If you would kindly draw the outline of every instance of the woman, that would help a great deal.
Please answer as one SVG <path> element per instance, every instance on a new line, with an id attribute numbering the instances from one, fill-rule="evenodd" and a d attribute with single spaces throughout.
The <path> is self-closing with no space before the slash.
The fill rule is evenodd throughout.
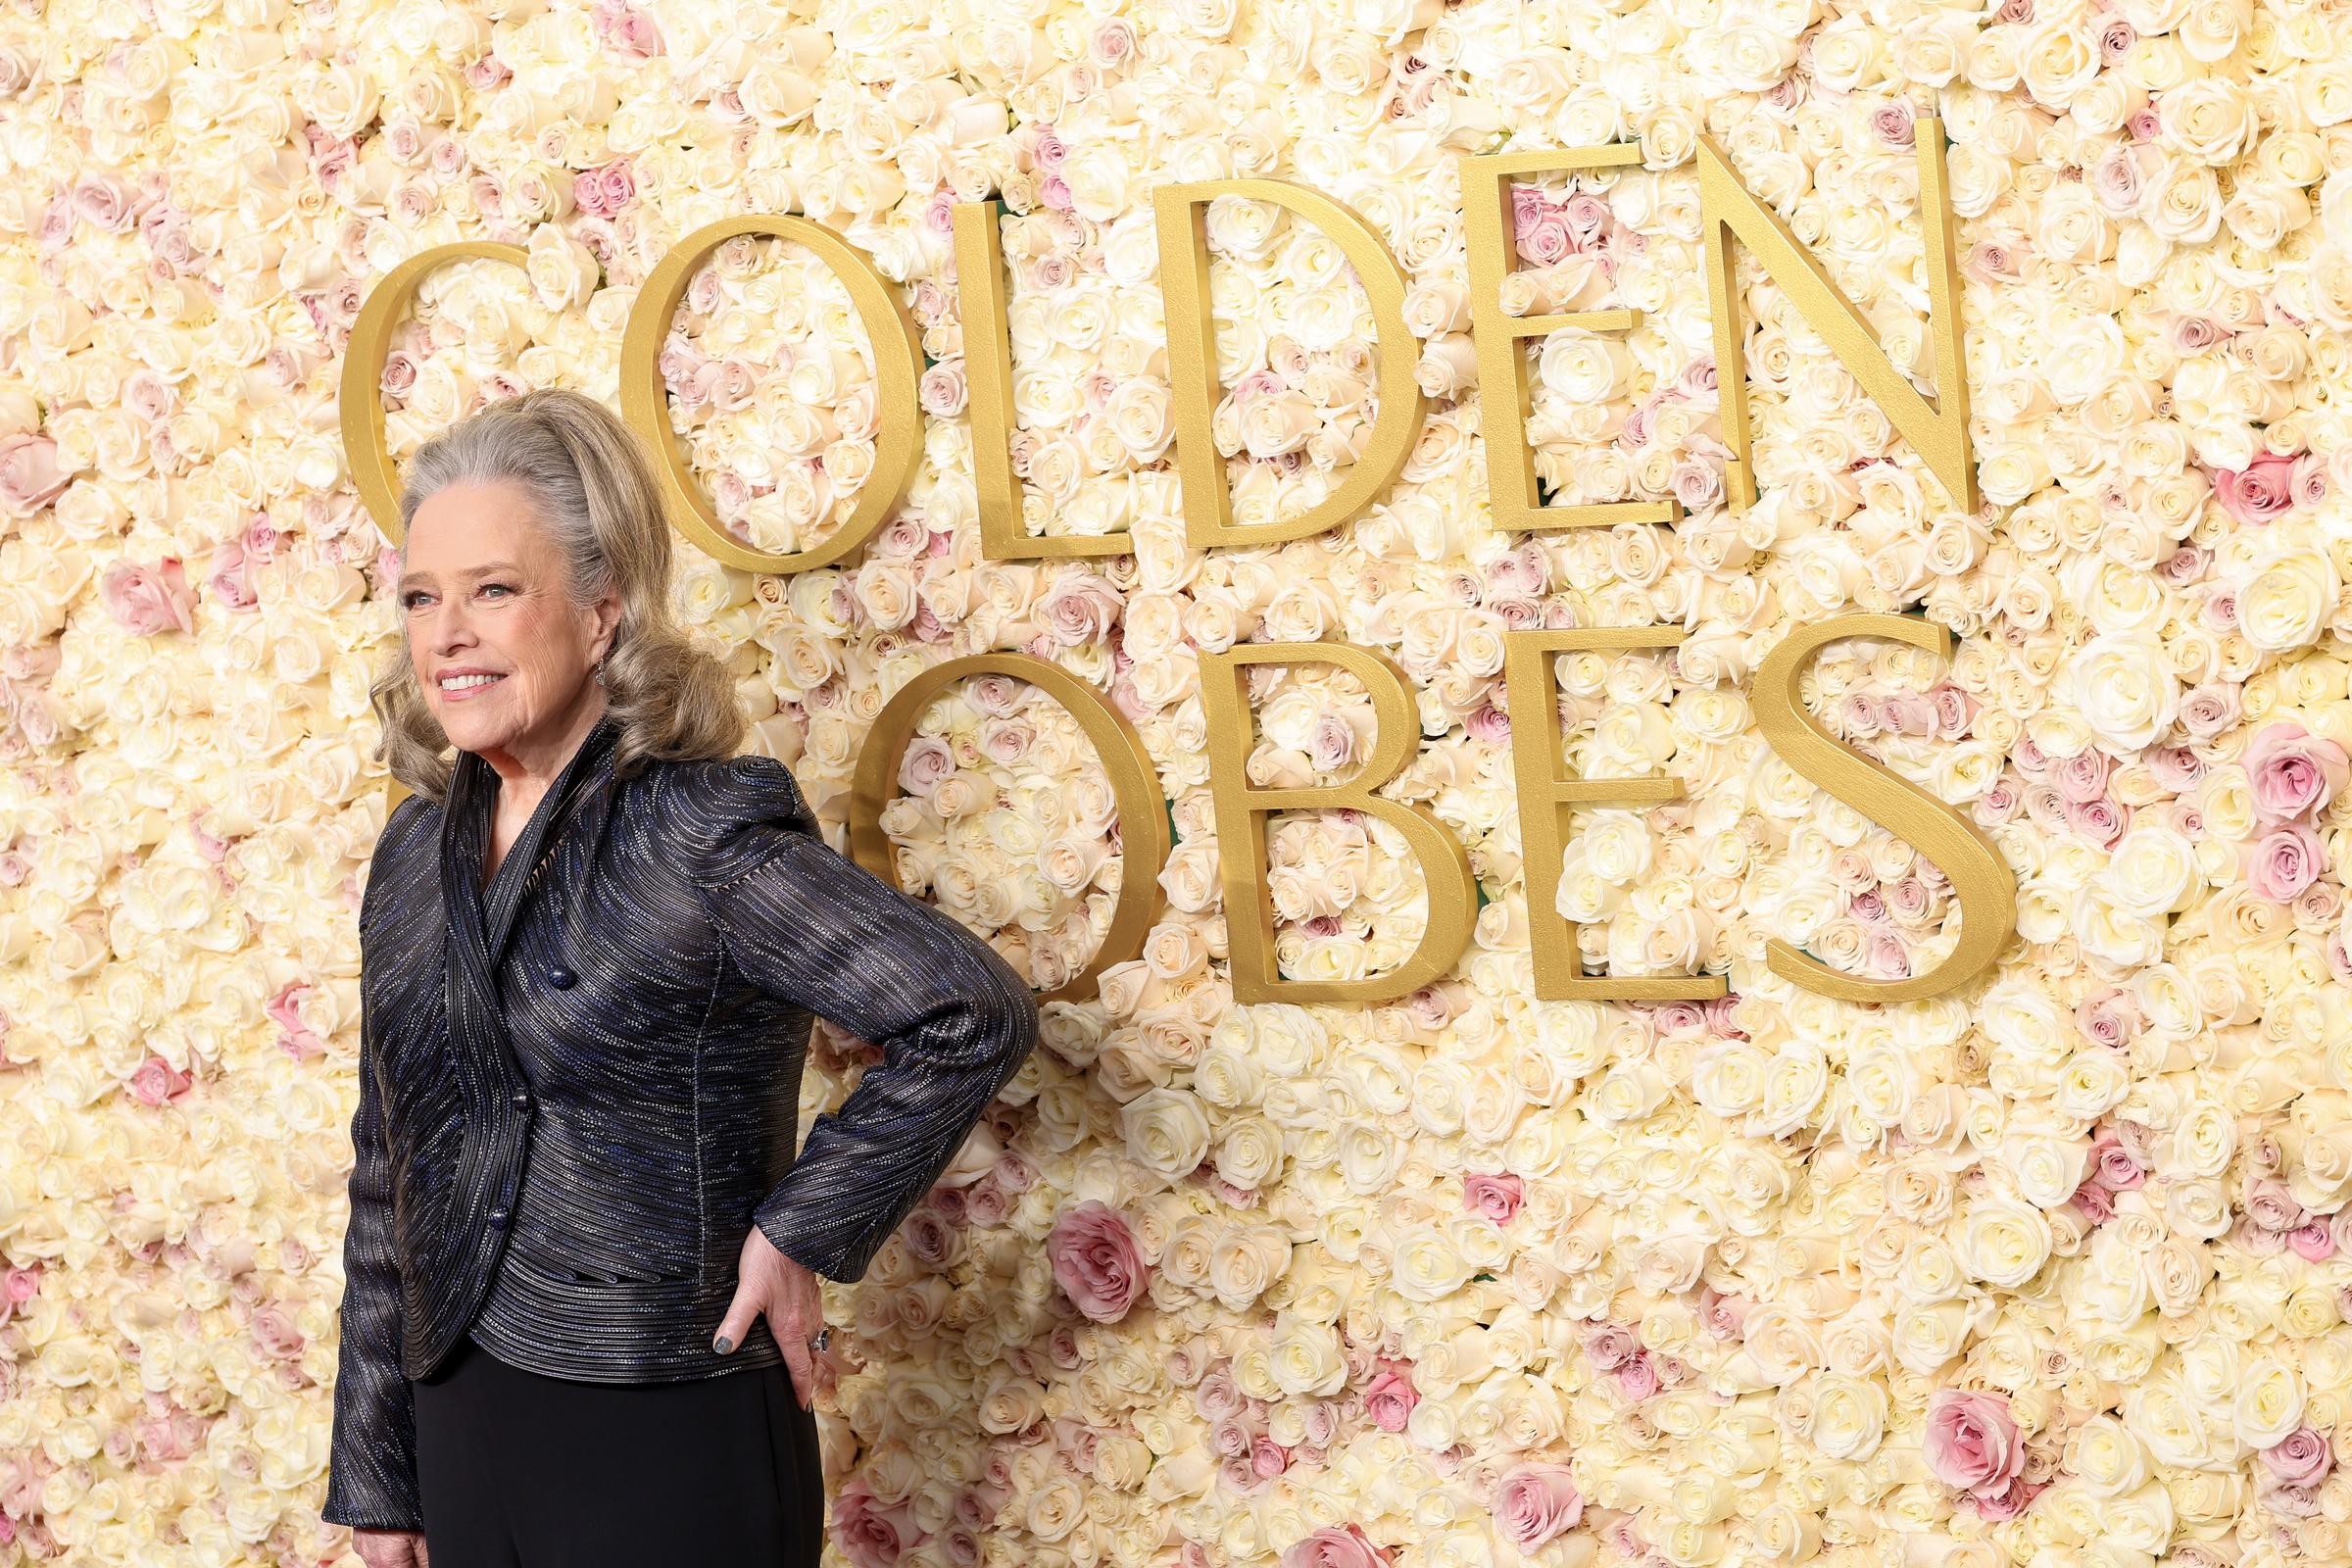
<path id="1" fill-rule="evenodd" d="M 882 882 L 828 847 L 783 763 L 735 754 L 747 732 L 728 668 L 689 643 L 669 613 L 670 540 L 650 464 L 624 425 L 592 398 L 551 389 L 498 404 L 426 443 L 409 466 L 398 602 L 407 635 L 373 693 L 388 769 L 412 789 L 379 836 L 362 905 L 363 1034 L 326 1521 L 349 1525 L 368 1568 L 698 1563 L 815 1564 L 824 1509 L 811 1402 L 822 1325 L 817 1275 L 852 1282 L 946 1166 L 1037 1037 L 1036 1002 L 1001 956 L 949 916 Z M 795 1159 L 799 1081 L 812 1014 L 883 1048 L 841 1109 L 816 1117 Z"/>

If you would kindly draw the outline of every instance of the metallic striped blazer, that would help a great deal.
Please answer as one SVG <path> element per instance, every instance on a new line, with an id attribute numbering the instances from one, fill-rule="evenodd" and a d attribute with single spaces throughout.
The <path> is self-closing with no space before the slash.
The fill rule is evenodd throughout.
<path id="1" fill-rule="evenodd" d="M 786 765 L 767 758 L 648 762 L 617 777 L 610 716 L 583 741 L 483 889 L 497 779 L 479 756 L 460 751 L 445 805 L 413 795 L 395 808 L 375 848 L 361 908 L 363 1022 L 326 1521 L 381 1529 L 421 1529 L 410 1380 L 427 1375 L 469 1334 L 506 1362 L 556 1377 L 611 1383 L 688 1380 L 782 1360 L 763 1318 L 730 1356 L 711 1350 L 750 1225 L 813 1272 L 852 1282 L 941 1173 L 1037 1039 L 1036 1000 L 1002 956 L 951 916 L 876 878 L 824 842 Z M 883 1050 L 840 1109 L 818 1115 L 795 1159 L 801 1068 L 815 1014 Z"/>

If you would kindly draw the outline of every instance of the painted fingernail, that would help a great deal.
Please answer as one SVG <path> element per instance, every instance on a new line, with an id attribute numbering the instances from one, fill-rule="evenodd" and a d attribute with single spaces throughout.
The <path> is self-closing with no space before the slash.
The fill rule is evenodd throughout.
<path id="1" fill-rule="evenodd" d="M 722 1354 L 729 1353 L 734 1344 L 729 1337 L 722 1335 L 713 1340 L 713 1348 L 716 1352 Z"/>

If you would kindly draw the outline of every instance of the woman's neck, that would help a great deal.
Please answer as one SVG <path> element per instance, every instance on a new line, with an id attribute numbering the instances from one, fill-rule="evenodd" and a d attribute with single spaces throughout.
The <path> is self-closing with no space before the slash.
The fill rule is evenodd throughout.
<path id="1" fill-rule="evenodd" d="M 582 702 L 559 724 L 542 724 L 506 746 L 486 750 L 480 754 L 498 777 L 498 797 L 502 811 L 518 807 L 524 818 L 563 771 L 606 710 L 607 701 L 603 688 L 591 685 L 592 696 Z"/>

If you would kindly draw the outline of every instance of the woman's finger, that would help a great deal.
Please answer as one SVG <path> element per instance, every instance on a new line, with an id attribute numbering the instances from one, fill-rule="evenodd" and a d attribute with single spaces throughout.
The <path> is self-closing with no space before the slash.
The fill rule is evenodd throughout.
<path id="1" fill-rule="evenodd" d="M 803 1329 L 800 1322 L 779 1323 L 772 1314 L 768 1320 L 794 1383 L 797 1397 L 805 1410 L 811 1407 L 815 1382 L 815 1374 L 809 1346 L 803 1337 Z"/>
<path id="2" fill-rule="evenodd" d="M 722 1355 L 730 1353 L 743 1343 L 751 1324 L 760 1311 L 760 1304 L 755 1294 L 744 1285 L 740 1283 L 713 1340 L 713 1349 Z"/>

